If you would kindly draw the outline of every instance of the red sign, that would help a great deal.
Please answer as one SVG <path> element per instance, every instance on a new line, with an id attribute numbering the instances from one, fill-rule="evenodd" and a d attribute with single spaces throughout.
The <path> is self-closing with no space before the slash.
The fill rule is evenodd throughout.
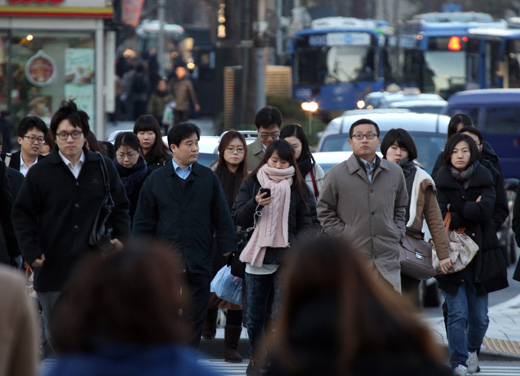
<path id="1" fill-rule="evenodd" d="M 144 2 L 144 0 L 122 0 L 122 22 L 135 27 L 139 25 L 141 15 Z"/>
<path id="2" fill-rule="evenodd" d="M 62 3 L 66 0 L 9 0 L 9 3 L 15 4 L 34 3 L 43 4 L 45 3 L 54 4 Z"/>

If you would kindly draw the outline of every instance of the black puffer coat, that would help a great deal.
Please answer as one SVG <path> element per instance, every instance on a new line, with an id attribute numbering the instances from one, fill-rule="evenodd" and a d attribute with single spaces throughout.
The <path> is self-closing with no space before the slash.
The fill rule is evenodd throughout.
<path id="1" fill-rule="evenodd" d="M 473 268 L 473 275 L 478 295 L 498 290 L 508 286 L 507 277 L 507 267 L 497 239 L 493 217 L 496 196 L 495 183 L 489 170 L 476 161 L 477 165 L 467 188 L 463 188 L 462 184 L 453 178 L 448 168 L 443 167 L 436 176 L 435 181 L 438 193 L 437 197 L 443 217 L 447 214 L 447 207 L 449 203 L 452 217 L 450 229 L 465 228 L 465 233 L 471 237 L 479 246 L 479 251 L 473 260 L 467 268 L 459 272 L 444 276 L 438 276 L 439 288 L 453 295 L 457 293 L 459 287 L 463 282 L 468 268 Z M 475 202 L 480 195 L 480 202 Z"/>

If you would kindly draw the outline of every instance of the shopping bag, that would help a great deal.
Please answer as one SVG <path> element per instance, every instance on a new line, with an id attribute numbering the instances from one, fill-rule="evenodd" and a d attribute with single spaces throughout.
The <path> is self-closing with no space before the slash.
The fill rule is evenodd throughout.
<path id="1" fill-rule="evenodd" d="M 229 265 L 225 265 L 219 270 L 213 279 L 210 286 L 210 291 L 215 293 L 217 297 L 235 304 L 242 304 L 242 279 L 231 274 L 231 268 Z"/>

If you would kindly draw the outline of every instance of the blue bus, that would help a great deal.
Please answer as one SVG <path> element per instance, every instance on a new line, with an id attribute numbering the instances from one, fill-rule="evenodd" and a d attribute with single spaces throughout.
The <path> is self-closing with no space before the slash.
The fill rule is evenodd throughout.
<path id="1" fill-rule="evenodd" d="M 389 71 L 386 61 L 385 40 L 385 31 L 373 21 L 352 18 L 333 17 L 314 20 L 311 28 L 297 32 L 291 43 L 289 50 L 291 57 L 293 80 L 293 98 L 303 101 L 317 101 L 321 113 L 335 111 L 342 111 L 356 108 L 357 101 L 363 99 L 369 92 L 382 90 L 385 79 L 385 73 Z"/>
<path id="2" fill-rule="evenodd" d="M 469 29 L 468 36 L 466 66 L 466 89 L 505 88 L 520 88 L 520 29 L 482 28 L 484 29 Z"/>
<path id="3" fill-rule="evenodd" d="M 477 27 L 493 27 L 506 28 L 507 24 L 504 20 L 494 21 L 490 14 L 470 12 L 455 12 L 453 13 L 428 13 L 417 15 L 411 20 L 404 23 L 390 45 L 392 59 L 391 66 L 395 69 L 393 75 L 402 86 L 418 87 L 424 93 L 435 93 L 447 98 L 454 93 L 465 89 L 466 77 L 466 54 L 468 39 L 468 30 Z"/>

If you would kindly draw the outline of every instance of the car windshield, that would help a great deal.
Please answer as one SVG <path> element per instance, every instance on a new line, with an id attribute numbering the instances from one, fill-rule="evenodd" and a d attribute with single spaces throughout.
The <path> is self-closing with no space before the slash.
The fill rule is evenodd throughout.
<path id="1" fill-rule="evenodd" d="M 443 149 L 446 141 L 445 135 L 431 132 L 427 132 L 409 131 L 417 147 L 418 155 L 417 162 L 421 164 L 427 172 L 431 174 L 433 167 L 438 156 Z M 335 134 L 327 136 L 323 141 L 321 152 L 336 151 L 352 151 L 348 143 L 348 134 Z M 381 131 L 381 138 L 382 140 L 387 132 Z M 378 150 L 380 152 L 379 147 Z"/>
<path id="2" fill-rule="evenodd" d="M 207 153 L 199 153 L 199 155 L 197 161 L 198 163 L 207 167 L 211 167 L 210 166 L 213 162 L 217 160 L 218 156 L 217 154 Z"/>

